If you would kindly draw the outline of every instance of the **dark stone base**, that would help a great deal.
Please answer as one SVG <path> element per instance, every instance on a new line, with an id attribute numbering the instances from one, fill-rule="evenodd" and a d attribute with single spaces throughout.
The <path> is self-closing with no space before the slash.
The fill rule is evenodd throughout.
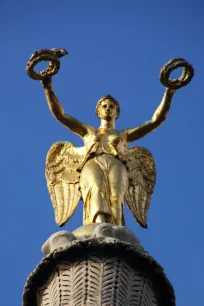
<path id="1" fill-rule="evenodd" d="M 52 235 L 45 244 L 44 247 L 47 251 L 51 248 L 53 252 L 46 256 L 35 270 L 29 277 L 24 290 L 23 299 L 23 306 L 92 306 L 175 306 L 175 301 L 174 290 L 165 275 L 161 266 L 144 251 L 136 237 L 134 245 L 115 238 L 106 236 L 103 234 L 110 234 L 104 229 L 106 225 L 98 225 L 97 237 L 87 238 L 79 238 L 74 240 L 74 235 L 68 235 L 65 231 Z M 133 235 L 125 228 L 120 227 L 119 231 L 124 230 L 123 235 Z M 62 247 L 58 247 L 60 239 L 62 242 Z M 69 239 L 67 240 L 63 237 L 63 233 Z M 53 250 L 56 244 L 58 248 Z M 102 229 L 103 235 L 99 234 Z M 116 236 L 114 230 L 112 235 Z M 107 228 L 111 228 L 109 224 Z"/>

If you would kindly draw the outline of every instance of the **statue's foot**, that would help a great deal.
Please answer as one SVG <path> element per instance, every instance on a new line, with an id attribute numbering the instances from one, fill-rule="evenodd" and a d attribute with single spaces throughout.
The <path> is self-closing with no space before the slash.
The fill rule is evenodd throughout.
<path id="1" fill-rule="evenodd" d="M 98 213 L 95 219 L 94 223 L 109 223 L 110 221 L 110 216 L 106 214 L 102 213 Z"/>

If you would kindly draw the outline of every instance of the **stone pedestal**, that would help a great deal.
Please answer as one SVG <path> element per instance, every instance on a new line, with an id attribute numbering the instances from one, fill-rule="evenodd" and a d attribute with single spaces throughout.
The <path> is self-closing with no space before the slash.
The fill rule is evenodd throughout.
<path id="1" fill-rule="evenodd" d="M 118 226 L 103 223 L 84 226 L 71 233 L 64 231 L 59 232 L 51 236 L 45 243 L 42 248 L 46 256 L 29 277 L 25 286 L 23 297 L 23 306 L 103 306 L 175 306 L 175 301 L 174 290 L 165 275 L 161 266 L 145 252 L 139 241 L 131 231 L 124 227 Z"/>

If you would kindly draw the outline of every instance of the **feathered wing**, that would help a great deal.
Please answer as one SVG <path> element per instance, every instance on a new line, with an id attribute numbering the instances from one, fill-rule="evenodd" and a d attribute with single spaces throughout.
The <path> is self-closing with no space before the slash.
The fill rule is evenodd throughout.
<path id="1" fill-rule="evenodd" d="M 80 174 L 77 170 L 79 168 L 85 157 L 85 147 L 78 148 L 74 147 L 72 143 L 68 142 L 58 142 L 53 144 L 48 152 L 46 160 L 46 168 L 45 172 L 46 176 L 48 189 L 54 209 L 55 214 L 55 218 L 57 225 L 61 226 L 65 224 L 73 214 L 76 209 L 79 202 L 81 198 L 81 193 L 79 188 L 79 184 Z"/>
<path id="2" fill-rule="evenodd" d="M 128 149 L 126 154 L 124 155 L 124 159 L 128 172 L 129 182 L 129 186 L 125 196 L 125 200 L 127 205 L 131 211 L 133 215 L 141 226 L 146 228 L 147 226 L 146 222 L 147 216 L 148 211 L 152 195 L 156 180 L 156 172 L 155 163 L 153 159 L 152 154 L 147 149 L 140 147 L 133 147 Z"/>

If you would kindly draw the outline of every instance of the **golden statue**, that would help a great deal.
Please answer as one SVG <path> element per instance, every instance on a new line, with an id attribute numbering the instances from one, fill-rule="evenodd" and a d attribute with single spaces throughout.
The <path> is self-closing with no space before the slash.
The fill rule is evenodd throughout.
<path id="1" fill-rule="evenodd" d="M 115 127 L 115 122 L 120 113 L 120 107 L 118 101 L 110 95 L 105 96 L 98 101 L 95 112 L 100 120 L 100 126 L 96 128 L 81 122 L 65 113 L 53 90 L 51 78 L 59 68 L 58 58 L 68 53 L 63 49 L 53 49 L 49 50 L 38 50 L 31 58 L 27 66 L 27 72 L 32 78 L 41 80 L 49 108 L 54 118 L 71 131 L 81 137 L 84 143 L 84 147 L 76 148 L 71 142 L 57 142 L 49 150 L 46 160 L 46 175 L 48 188 L 55 213 L 56 223 L 60 226 L 66 223 L 73 214 L 82 197 L 84 204 L 84 224 L 107 222 L 116 225 L 124 225 L 123 206 L 125 202 L 138 222 L 143 227 L 147 227 L 146 220 L 149 206 L 155 183 L 156 175 L 155 164 L 151 154 L 148 150 L 140 147 L 127 148 L 130 143 L 143 137 L 158 128 L 166 118 L 170 108 L 173 95 L 177 89 L 187 84 L 193 78 L 193 67 L 183 59 L 173 59 L 161 69 L 161 82 L 167 86 L 162 100 L 151 119 L 138 127 L 119 131 Z M 40 60 L 49 60 L 50 63 L 46 71 L 36 73 L 33 68 Z M 177 67 L 184 67 L 182 76 L 176 80 L 171 80 L 168 75 Z"/>

